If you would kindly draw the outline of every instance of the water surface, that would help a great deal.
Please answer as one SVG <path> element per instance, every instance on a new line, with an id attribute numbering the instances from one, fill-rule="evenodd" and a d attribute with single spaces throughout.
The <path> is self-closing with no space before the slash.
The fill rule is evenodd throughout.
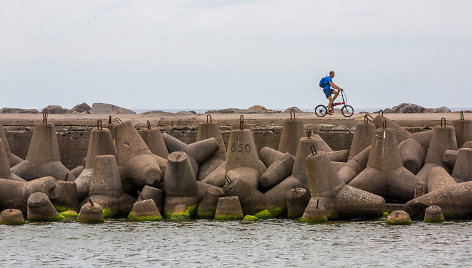
<path id="1" fill-rule="evenodd" d="M 17 266 L 82 267 L 129 266 L 226 267 L 270 266 L 275 267 L 391 267 L 395 266 L 402 267 L 435 266 L 468 267 L 472 266 L 472 222 L 451 222 L 440 224 L 415 223 L 410 226 L 387 226 L 381 221 L 336 222 L 322 225 L 309 225 L 287 220 L 270 220 L 247 224 L 238 222 L 198 221 L 177 223 L 173 222 L 131 222 L 123 220 L 111 220 L 104 224 L 90 225 L 78 223 L 62 223 L 28 224 L 21 226 L 0 226 L 0 266 L 5 267 Z"/>

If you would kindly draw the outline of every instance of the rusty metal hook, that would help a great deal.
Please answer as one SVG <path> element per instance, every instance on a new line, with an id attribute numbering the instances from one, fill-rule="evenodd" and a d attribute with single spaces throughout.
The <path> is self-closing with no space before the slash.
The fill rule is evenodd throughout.
<path id="1" fill-rule="evenodd" d="M 42 113 L 43 117 L 43 121 L 41 122 L 46 123 L 47 123 L 48 116 L 48 112 L 44 112 Z"/>
<path id="2" fill-rule="evenodd" d="M 102 122 L 101 120 L 97 120 L 97 129 L 103 129 Z"/>
<path id="3" fill-rule="evenodd" d="M 244 121 L 244 116 L 242 115 L 240 115 L 240 130 L 243 130 L 244 128 L 244 123 L 245 119 Z"/>
<path id="4" fill-rule="evenodd" d="M 369 123 L 369 118 L 367 113 L 365 116 L 364 114 L 364 123 Z"/>
<path id="5" fill-rule="evenodd" d="M 94 204 L 90 198 L 88 198 L 88 200 L 92 207 L 94 207 Z"/>
<path id="6" fill-rule="evenodd" d="M 464 113 L 462 110 L 460 113 L 460 120 L 464 120 Z"/>
<path id="7" fill-rule="evenodd" d="M 108 124 L 111 124 L 112 120 L 112 116 L 110 115 L 108 119 Z"/>
<path id="8" fill-rule="evenodd" d="M 231 178 L 227 175 L 225 175 L 225 180 L 229 183 L 231 184 L 232 182 Z"/>
<path id="9" fill-rule="evenodd" d="M 371 114 L 366 114 L 365 117 L 366 117 L 371 121 L 375 120 L 374 119 Z"/>
<path id="10" fill-rule="evenodd" d="M 319 206 L 319 198 L 317 200 L 316 207 L 318 210 Z"/>
<path id="11" fill-rule="evenodd" d="M 306 130 L 306 137 L 310 139 L 312 135 L 312 131 L 310 130 Z"/>
<path id="12" fill-rule="evenodd" d="M 313 143 L 311 146 L 310 144 L 310 149 L 312 153 L 312 155 L 316 155 L 317 153 L 316 149 Z"/>
<path id="13" fill-rule="evenodd" d="M 295 109 L 292 108 L 290 111 L 290 115 L 291 119 L 295 119 Z M 292 114 L 293 112 L 293 116 L 292 118 Z"/>
<path id="14" fill-rule="evenodd" d="M 441 118 L 441 127 L 445 127 L 448 126 L 445 124 L 447 124 L 446 120 L 443 116 L 443 118 Z M 443 125 L 443 120 L 444 122 L 444 126 Z"/>
<path id="15" fill-rule="evenodd" d="M 207 116 L 207 123 L 212 123 L 212 117 L 209 113 Z"/>
<path id="16" fill-rule="evenodd" d="M 147 129 L 151 130 L 149 129 L 151 129 L 151 124 L 149 120 L 147 120 Z"/>
<path id="17" fill-rule="evenodd" d="M 387 127 L 387 122 L 385 119 L 383 122 L 383 129 L 386 129 Z"/>
<path id="18" fill-rule="evenodd" d="M 115 120 L 118 124 L 122 124 L 124 122 L 119 118 L 115 118 Z"/>
<path id="19" fill-rule="evenodd" d="M 384 115 L 384 111 L 383 110 L 379 110 L 379 115 L 383 116 Z"/>

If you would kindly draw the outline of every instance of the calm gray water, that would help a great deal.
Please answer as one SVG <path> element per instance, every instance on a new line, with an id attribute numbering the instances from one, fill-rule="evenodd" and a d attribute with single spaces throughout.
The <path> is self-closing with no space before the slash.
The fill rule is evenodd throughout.
<path id="1" fill-rule="evenodd" d="M 248 224 L 237 222 L 196 221 L 179 223 L 171 222 L 144 222 L 136 223 L 123 220 L 113 220 L 104 224 L 92 225 L 73 223 L 28 224 L 21 226 L 0 226 L 0 267 L 30 266 L 69 267 L 103 267 L 107 266 L 120 267 L 142 266 L 149 267 L 171 266 L 182 267 L 258 267 L 262 266 L 279 267 L 405 267 L 432 266 L 468 267 L 472 266 L 472 222 L 451 222 L 440 224 L 415 223 L 410 226 L 387 226 L 382 221 L 354 222 L 340 222 L 321 225 L 309 225 L 287 220 L 271 220 Z"/>

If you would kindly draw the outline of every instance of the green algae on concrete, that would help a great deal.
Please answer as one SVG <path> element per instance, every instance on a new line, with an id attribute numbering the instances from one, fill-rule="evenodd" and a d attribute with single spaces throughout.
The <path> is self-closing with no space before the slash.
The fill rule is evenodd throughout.
<path id="1" fill-rule="evenodd" d="M 63 219 L 63 217 L 58 214 L 58 216 L 54 216 L 38 218 L 31 218 L 27 217 L 28 222 L 61 222 Z"/>
<path id="2" fill-rule="evenodd" d="M 103 223 L 106 221 L 103 219 L 81 219 L 83 220 L 78 219 L 77 221 L 82 223 L 93 224 Z"/>
<path id="3" fill-rule="evenodd" d="M 119 211 L 115 211 L 110 208 L 107 207 L 102 210 L 103 216 L 105 218 L 112 218 L 116 216 L 117 216 L 118 212 Z"/>
<path id="4" fill-rule="evenodd" d="M 324 223 L 328 222 L 328 221 L 327 217 L 308 218 L 302 216 L 300 219 L 300 222 L 304 223 L 313 224 L 317 224 Z"/>
<path id="5" fill-rule="evenodd" d="M 57 212 L 60 213 L 67 211 L 76 211 L 75 209 L 62 206 L 54 204 L 54 206 Z"/>
<path id="6" fill-rule="evenodd" d="M 424 219 L 424 222 L 427 223 L 441 223 L 445 221 L 444 217 L 443 217 L 439 219 Z"/>
<path id="7" fill-rule="evenodd" d="M 162 221 L 163 219 L 163 217 L 159 215 L 154 216 L 150 216 L 136 217 L 135 218 L 134 213 L 130 212 L 128 216 L 128 219 L 135 221 Z"/>
<path id="8" fill-rule="evenodd" d="M 225 221 L 232 220 L 241 220 L 245 217 L 241 214 L 236 214 L 232 215 L 215 215 L 215 220 Z"/>
<path id="9" fill-rule="evenodd" d="M 269 219 L 277 217 L 275 216 L 267 209 L 265 210 L 261 211 L 255 214 L 256 215 L 253 215 L 259 219 Z"/>
<path id="10" fill-rule="evenodd" d="M 254 222 L 259 220 L 259 218 L 255 216 L 251 215 L 247 215 L 243 218 L 243 222 Z"/>
<path id="11" fill-rule="evenodd" d="M 78 216 L 78 214 L 77 212 L 72 210 L 67 210 L 69 211 L 65 211 L 58 214 L 62 217 L 63 221 L 68 222 L 76 221 Z"/>
<path id="12" fill-rule="evenodd" d="M 181 221 L 190 220 L 195 214 L 197 209 L 197 205 L 191 205 L 193 206 L 189 206 L 186 210 L 178 212 L 169 213 L 165 213 L 166 217 L 167 217 L 172 221 Z"/>

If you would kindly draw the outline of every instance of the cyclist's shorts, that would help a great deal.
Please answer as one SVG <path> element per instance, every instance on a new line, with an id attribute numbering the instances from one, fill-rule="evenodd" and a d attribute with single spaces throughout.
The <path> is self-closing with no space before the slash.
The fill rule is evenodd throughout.
<path id="1" fill-rule="evenodd" d="M 323 91 L 326 96 L 326 98 L 329 98 L 329 95 L 330 97 L 333 91 L 333 89 L 331 88 L 327 89 L 323 89 Z"/>

